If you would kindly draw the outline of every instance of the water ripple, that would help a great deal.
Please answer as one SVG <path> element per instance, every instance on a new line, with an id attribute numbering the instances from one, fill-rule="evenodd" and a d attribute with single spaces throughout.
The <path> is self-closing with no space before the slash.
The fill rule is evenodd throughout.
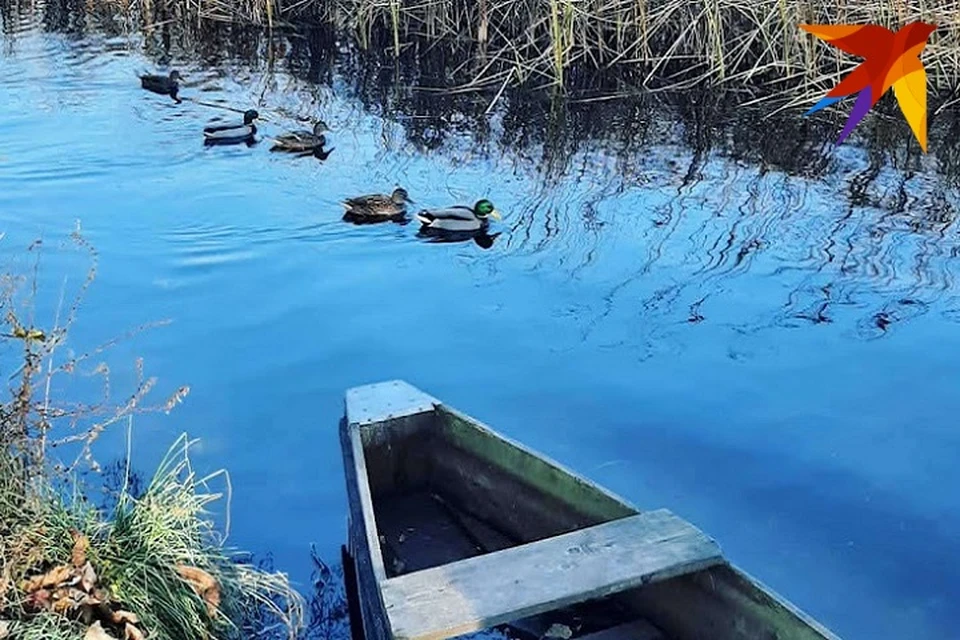
<path id="1" fill-rule="evenodd" d="M 880 440 L 847 431 L 868 405 L 887 413 L 869 425 L 893 442 L 929 403 L 903 403 L 903 394 L 929 393 L 944 407 L 955 402 L 946 388 L 960 315 L 958 195 L 933 158 L 908 162 L 849 144 L 807 172 L 746 160 L 710 139 L 712 130 L 668 111 L 587 112 L 575 126 L 539 103 L 526 105 L 505 95 L 490 117 L 462 96 L 438 107 L 410 87 L 387 82 L 393 63 L 346 76 L 316 60 L 244 60 L 236 51 L 200 41 L 198 54 L 163 43 L 163 36 L 105 35 L 53 15 L 39 26 L 24 12 L 0 15 L 0 230 L 3 250 L 70 229 L 77 217 L 101 253 L 99 297 L 89 314 L 95 327 L 133 326 L 161 317 L 176 317 L 176 331 L 143 346 L 172 379 L 190 375 L 198 408 L 184 420 L 221 444 L 227 463 L 249 464 L 245 442 L 311 468 L 326 446 L 305 447 L 304 424 L 336 421 L 342 388 L 383 376 L 458 389 L 533 436 L 604 434 L 605 422 L 631 415 L 630 429 L 687 429 L 698 443 L 715 433 L 763 460 L 771 448 L 806 448 L 819 464 L 832 465 L 837 450 L 860 474 L 915 502 L 936 499 L 911 493 L 861 462 L 861 451 Z M 420 208 L 491 199 L 505 215 L 492 245 L 432 243 L 416 236 L 417 223 L 354 226 L 341 221 L 341 198 L 395 187 L 405 186 Z M 235 120 L 249 106 L 266 116 L 259 130 L 265 138 L 321 117 L 331 126 L 334 152 L 326 162 L 269 153 L 269 139 L 253 147 L 204 148 L 201 129 L 211 121 Z M 140 90 L 136 72 L 175 67 L 188 77 L 183 104 Z M 926 468 L 921 444 L 915 451 L 881 450 L 873 461 L 904 455 L 903 467 Z M 935 451 L 957 448 L 955 433 L 944 427 L 928 445 Z M 815 438 L 799 439 L 784 429 L 791 420 L 818 428 Z M 312 522 L 289 530 L 297 545 L 324 527 Z M 697 447 L 689 448 L 663 465 L 695 465 Z M 603 135 L 584 136 L 577 126 L 597 127 L 607 123 Z M 944 375 L 909 387 L 933 366 Z M 555 405 L 559 416 L 556 426 L 540 413 Z M 319 491 L 341 486 L 325 475 Z M 623 482 L 641 486 L 639 471 Z M 624 453 L 596 451 L 600 460 Z"/>

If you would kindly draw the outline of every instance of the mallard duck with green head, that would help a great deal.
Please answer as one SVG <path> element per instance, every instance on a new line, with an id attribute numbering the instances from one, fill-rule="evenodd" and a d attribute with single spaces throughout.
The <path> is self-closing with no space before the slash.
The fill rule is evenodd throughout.
<path id="1" fill-rule="evenodd" d="M 422 210 L 415 215 L 421 223 L 423 228 L 435 231 L 466 232 L 484 229 L 488 226 L 490 217 L 500 221 L 501 216 L 490 200 L 484 198 L 476 202 L 472 208 L 465 205 L 456 205 L 440 209 Z"/>
<path id="2" fill-rule="evenodd" d="M 406 204 L 414 202 L 409 196 L 406 190 L 398 186 L 389 196 L 384 194 L 370 194 L 346 199 L 341 203 L 345 210 L 344 218 L 357 219 L 372 221 L 394 219 L 406 216 Z"/>
<path id="3" fill-rule="evenodd" d="M 275 144 L 271 147 L 270 151 L 277 151 L 297 153 L 311 153 L 318 147 L 323 147 L 326 143 L 325 133 L 330 132 L 329 128 L 323 120 L 318 120 L 315 124 L 312 131 L 302 130 L 293 131 L 279 136 L 274 139 Z"/>
<path id="4" fill-rule="evenodd" d="M 253 141 L 257 130 L 255 122 L 260 116 L 256 110 L 252 109 L 245 111 L 242 124 L 213 125 L 204 128 L 204 134 L 205 144 L 233 144 Z"/>
<path id="5" fill-rule="evenodd" d="M 168 76 L 149 74 L 144 74 L 140 76 L 141 84 L 142 88 L 158 94 L 170 96 L 179 103 L 182 101 L 178 98 L 179 82 L 182 78 L 181 74 L 176 70 L 172 70 Z"/>

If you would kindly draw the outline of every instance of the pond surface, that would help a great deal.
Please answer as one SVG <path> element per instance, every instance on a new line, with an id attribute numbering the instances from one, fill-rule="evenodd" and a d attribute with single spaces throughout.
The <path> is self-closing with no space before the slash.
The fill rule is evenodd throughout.
<path id="1" fill-rule="evenodd" d="M 635 107 L 591 107 L 566 127 L 627 132 L 623 144 L 601 136 L 553 145 L 548 107 L 524 121 L 506 93 L 484 118 L 491 94 L 474 99 L 479 117 L 438 116 L 401 82 L 407 112 L 378 108 L 363 96 L 394 91 L 341 72 L 221 58 L 213 60 L 144 47 L 139 37 L 77 31 L 7 11 L 0 42 L 0 256 L 29 265 L 24 248 L 39 235 L 47 241 L 41 272 L 40 317 L 51 318 L 64 277 L 73 292 L 85 275 L 83 255 L 56 248 L 80 219 L 85 238 L 99 250 L 99 268 L 70 340 L 82 351 L 146 322 L 174 321 L 117 345 L 108 357 L 118 397 L 133 387 L 136 356 L 158 380 L 157 397 L 188 383 L 192 393 L 170 416 L 144 416 L 133 423 L 135 466 L 149 471 L 181 431 L 201 439 L 193 459 L 202 470 L 229 469 L 232 485 L 230 544 L 265 555 L 309 592 L 310 544 L 332 565 L 345 534 L 345 500 L 337 430 L 346 388 L 398 377 L 565 463 L 644 508 L 668 507 L 716 537 L 730 558 L 847 639 L 952 638 L 960 624 L 960 427 L 960 297 L 956 189 L 936 152 L 900 166 L 851 142 L 832 154 L 814 176 L 725 151 L 690 147 L 692 121 Z M 169 62 L 189 77 L 183 96 L 242 109 L 254 106 L 269 119 L 260 130 L 270 136 L 320 114 L 331 127 L 334 152 L 326 162 L 268 153 L 268 141 L 253 147 L 203 148 L 201 130 L 211 119 L 238 115 L 188 100 L 181 104 L 141 90 L 135 74 L 159 61 Z M 339 199 L 392 188 L 398 183 L 425 207 L 490 198 L 504 215 L 493 245 L 430 243 L 416 236 L 416 224 L 354 226 L 340 220 Z M 122 454 L 124 433 L 119 428 L 97 445 L 101 460 Z M 792 159 L 793 140 L 775 136 L 765 142 L 772 154 Z"/>

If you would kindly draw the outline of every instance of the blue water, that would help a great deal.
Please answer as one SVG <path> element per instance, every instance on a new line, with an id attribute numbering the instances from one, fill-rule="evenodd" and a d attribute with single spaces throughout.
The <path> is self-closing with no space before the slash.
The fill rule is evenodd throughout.
<path id="1" fill-rule="evenodd" d="M 912 176 L 885 165 L 871 181 L 867 151 L 850 142 L 835 154 L 831 171 L 819 180 L 793 177 L 713 153 L 704 157 L 697 180 L 683 182 L 694 154 L 667 125 L 661 140 L 624 160 L 599 147 L 578 150 L 559 184 L 546 183 L 534 154 L 494 145 L 484 154 L 461 132 L 432 152 L 415 148 L 397 123 L 370 112 L 345 89 L 350 78 L 314 85 L 225 59 L 218 70 L 173 59 L 191 80 L 183 95 L 262 111 L 267 135 L 301 124 L 283 113 L 326 119 L 335 151 L 327 162 L 281 156 L 260 146 L 204 149 L 200 131 L 212 118 L 234 114 L 188 102 L 180 104 L 140 90 L 134 72 L 152 67 L 135 37 L 63 36 L 8 17 L 0 58 L 0 257 L 21 266 L 33 264 L 25 246 L 43 236 L 38 323 L 51 322 L 63 283 L 75 293 L 87 266 L 83 253 L 60 246 L 77 222 L 99 253 L 97 277 L 84 300 L 69 343 L 80 352 L 144 323 L 170 318 L 172 323 L 121 342 L 106 354 L 117 399 L 133 388 L 136 356 L 158 380 L 155 403 L 186 383 L 192 392 L 172 414 L 138 416 L 133 429 L 134 463 L 149 471 L 181 431 L 201 439 L 193 460 L 202 470 L 229 469 L 232 488 L 229 544 L 264 554 L 308 592 L 310 543 L 332 564 L 345 534 L 345 500 L 337 432 L 345 388 L 399 377 L 567 464 L 644 508 L 668 507 L 715 536 L 731 559 L 847 639 L 955 638 L 960 624 L 960 429 L 960 298 L 956 190 L 937 172 L 934 154 Z M 505 216 L 494 245 L 486 251 L 473 243 L 432 244 L 416 237 L 416 225 L 354 226 L 341 221 L 337 201 L 346 196 L 391 189 L 399 183 L 425 207 L 491 198 Z M 122 425 L 96 444 L 97 457 L 106 461 L 124 451 Z M 852 198 L 863 182 L 868 198 Z M 902 190 L 906 207 L 893 207 Z"/>

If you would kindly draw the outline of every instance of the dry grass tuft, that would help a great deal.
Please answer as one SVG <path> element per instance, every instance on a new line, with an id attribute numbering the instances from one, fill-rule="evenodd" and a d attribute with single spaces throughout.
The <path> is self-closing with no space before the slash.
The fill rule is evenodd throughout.
<path id="1" fill-rule="evenodd" d="M 230 481 L 224 470 L 201 478 L 191 466 L 186 435 L 176 441 L 148 486 L 141 493 L 125 469 L 123 485 L 109 511 L 94 506 L 78 478 L 78 465 L 99 471 L 91 446 L 108 428 L 148 411 L 170 411 L 189 391 L 185 386 L 154 407 L 144 402 L 157 380 L 143 376 L 143 363 L 138 359 L 136 387 L 118 402 L 112 401 L 109 372 L 106 362 L 91 363 L 117 339 L 88 352 L 59 359 L 83 297 L 96 275 L 96 253 L 76 229 L 70 243 L 88 254 L 90 265 L 79 291 L 67 305 L 64 294 L 49 324 L 35 317 L 41 241 L 28 246 L 27 254 L 33 257 L 29 277 L 14 269 L 0 269 L 0 311 L 7 329 L 1 339 L 17 347 L 0 352 L 13 354 L 12 361 L 0 360 L 0 369 L 14 381 L 9 398 L 0 401 L 0 637 L 12 640 L 79 640 L 219 638 L 224 640 L 257 636 L 265 622 L 287 629 L 293 639 L 302 627 L 303 600 L 283 574 L 265 571 L 244 562 L 226 548 L 208 509 L 224 496 L 210 487 L 215 480 Z M 103 381 L 103 397 L 95 403 L 56 403 L 56 379 L 86 370 Z M 59 461 L 53 453 L 76 448 L 67 463 Z"/>

